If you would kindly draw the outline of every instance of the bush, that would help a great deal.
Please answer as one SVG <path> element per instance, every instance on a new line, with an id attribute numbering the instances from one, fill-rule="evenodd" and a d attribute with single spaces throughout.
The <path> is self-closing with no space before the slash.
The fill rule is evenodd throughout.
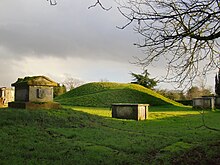
<path id="1" fill-rule="evenodd" d="M 192 106 L 192 100 L 176 100 L 176 102 L 183 104 L 183 105 Z"/>

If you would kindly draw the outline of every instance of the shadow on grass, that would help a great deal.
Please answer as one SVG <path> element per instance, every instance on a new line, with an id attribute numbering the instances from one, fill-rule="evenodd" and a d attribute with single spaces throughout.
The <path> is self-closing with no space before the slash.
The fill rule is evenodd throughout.
<path id="1" fill-rule="evenodd" d="M 209 147 L 208 142 L 212 141 L 215 142 L 219 137 L 219 133 L 214 132 L 206 129 L 192 129 L 200 124 L 201 120 L 199 115 L 190 115 L 185 117 L 175 116 L 152 120 L 140 121 L 113 119 L 109 117 L 104 117 L 79 111 L 75 111 L 71 109 L 49 110 L 30 110 L 8 109 L 2 109 L 0 112 L 0 144 L 0 163 L 5 164 L 20 164 L 24 163 L 29 164 L 33 163 L 38 164 L 116 164 L 157 164 L 161 162 L 168 164 L 174 160 L 178 163 L 177 157 L 184 157 L 185 152 L 190 152 L 197 148 L 202 147 L 205 151 Z M 207 113 L 208 121 L 211 126 L 220 126 L 219 119 L 219 112 L 212 112 Z M 214 153 L 212 157 L 216 156 Z"/>

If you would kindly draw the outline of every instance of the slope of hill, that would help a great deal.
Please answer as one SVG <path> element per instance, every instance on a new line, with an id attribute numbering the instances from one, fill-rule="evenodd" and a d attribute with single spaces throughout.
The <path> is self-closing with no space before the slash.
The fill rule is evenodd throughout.
<path id="1" fill-rule="evenodd" d="M 59 102 L 64 105 L 84 106 L 101 107 L 108 107 L 113 103 L 144 103 L 152 105 L 173 105 L 180 106 L 183 104 L 178 103 L 163 96 L 151 90 L 139 85 L 135 84 L 114 83 L 112 82 L 96 82 L 94 83 L 90 83 L 83 85 L 68 92 L 56 98 L 55 97 L 55 101 Z"/>

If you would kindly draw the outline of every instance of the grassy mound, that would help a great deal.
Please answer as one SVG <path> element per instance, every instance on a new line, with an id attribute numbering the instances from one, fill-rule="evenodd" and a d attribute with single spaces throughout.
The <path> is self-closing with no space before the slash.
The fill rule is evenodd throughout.
<path id="1" fill-rule="evenodd" d="M 183 104 L 178 103 L 163 96 L 151 90 L 139 85 L 135 84 L 114 83 L 110 82 L 97 82 L 93 83 L 89 83 L 72 90 L 54 99 L 56 101 L 64 105 L 82 106 L 101 107 L 108 107 L 113 103 L 144 103 L 152 105 L 171 105 L 180 106 Z"/>

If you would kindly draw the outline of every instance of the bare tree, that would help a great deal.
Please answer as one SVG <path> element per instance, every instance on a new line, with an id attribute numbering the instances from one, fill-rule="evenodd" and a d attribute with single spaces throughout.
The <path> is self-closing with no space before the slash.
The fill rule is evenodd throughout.
<path id="1" fill-rule="evenodd" d="M 107 11 L 111 9 L 112 7 L 107 8 L 105 7 L 104 6 L 101 2 L 100 0 L 96 0 L 96 2 L 92 5 L 87 8 L 89 9 L 95 7 L 98 5 L 102 8 L 102 9 Z"/>
<path id="2" fill-rule="evenodd" d="M 57 5 L 57 4 L 56 0 L 46 0 L 50 2 L 50 5 Z"/>
<path id="3" fill-rule="evenodd" d="M 136 45 L 144 50 L 146 55 L 144 59 L 137 58 L 137 63 L 145 67 L 156 61 L 163 59 L 167 65 L 167 72 L 166 81 L 179 82 L 179 85 L 185 84 L 189 84 L 199 75 L 204 75 L 210 71 L 220 67 L 220 39 L 219 41 L 220 33 L 220 4 L 219 0 L 162 0 L 129 0 L 123 3 L 120 1 L 117 3 L 121 6 L 118 8 L 121 13 L 129 22 L 120 28 L 123 29 L 135 22 L 135 26 L 134 30 L 143 37 L 141 42 L 134 44 Z"/>
<path id="4" fill-rule="evenodd" d="M 102 78 L 101 77 L 100 82 L 108 82 L 110 81 L 106 78 Z"/>
<path id="5" fill-rule="evenodd" d="M 219 133 L 220 129 L 214 128 L 207 125 L 205 121 L 205 113 L 203 109 L 200 113 L 200 110 L 199 112 L 201 115 L 202 120 L 202 124 L 199 126 L 195 127 L 196 129 L 200 128 L 204 128 L 214 131 L 218 131 Z"/>
<path id="6" fill-rule="evenodd" d="M 220 4 L 219 0 L 116 0 L 117 4 L 119 5 L 118 10 L 128 21 L 126 24 L 118 28 L 123 29 L 134 24 L 134 31 L 141 35 L 141 41 L 135 44 L 137 47 L 142 48 L 146 55 L 145 58 L 140 58 L 136 57 L 136 63 L 146 67 L 159 60 L 166 64 L 167 69 L 167 73 L 164 79 L 169 82 L 177 82 L 180 86 L 184 84 L 187 85 L 191 85 L 192 81 L 198 76 L 207 74 L 207 73 L 220 67 L 220 9 Z M 94 4 L 88 7 L 90 8 L 98 6 L 105 10 L 109 10 L 111 8 L 107 8 L 102 4 L 101 0 L 94 0 Z M 49 2 L 53 4 L 52 0 Z"/>
<path id="7" fill-rule="evenodd" d="M 84 84 L 84 82 L 82 80 L 68 76 L 67 76 L 63 83 L 61 84 L 65 85 L 67 91 L 68 91 L 75 88 L 80 86 Z"/>
<path id="8" fill-rule="evenodd" d="M 107 8 L 105 7 L 104 6 L 101 2 L 100 0 L 96 0 L 94 4 L 88 7 L 88 9 L 98 6 L 100 6 L 102 9 L 107 11 L 111 9 L 112 7 Z M 57 1 L 55 0 L 46 0 L 50 2 L 50 5 L 57 5 Z"/>

